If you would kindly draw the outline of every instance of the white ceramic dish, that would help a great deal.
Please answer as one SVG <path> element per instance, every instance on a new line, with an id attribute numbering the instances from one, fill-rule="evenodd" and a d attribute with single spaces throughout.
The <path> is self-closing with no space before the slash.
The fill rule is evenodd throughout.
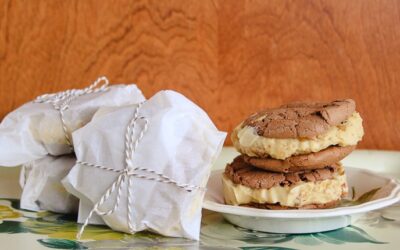
<path id="1" fill-rule="evenodd" d="M 360 195 L 377 188 L 381 188 L 369 201 L 358 205 L 344 206 L 331 209 L 297 210 L 268 210 L 228 205 L 224 204 L 222 184 L 221 177 L 223 170 L 213 171 L 207 185 L 207 191 L 203 206 L 206 209 L 222 213 L 225 218 L 230 222 L 241 227 L 260 231 L 276 233 L 308 233 L 328 231 L 344 227 L 349 225 L 355 217 L 358 214 L 378 209 L 388 206 L 400 201 L 400 183 L 395 179 L 381 175 L 368 170 L 346 167 L 347 180 L 350 188 L 349 193 L 349 197 L 355 196 L 356 200 Z M 355 194 L 352 193 L 352 187 L 354 188 Z"/>

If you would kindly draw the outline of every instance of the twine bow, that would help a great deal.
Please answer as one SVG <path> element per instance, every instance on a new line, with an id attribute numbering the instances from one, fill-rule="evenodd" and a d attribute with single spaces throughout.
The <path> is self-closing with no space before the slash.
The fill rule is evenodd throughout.
<path id="1" fill-rule="evenodd" d="M 133 117 L 127 127 L 125 135 L 125 168 L 122 170 L 115 169 L 82 161 L 76 161 L 80 165 L 99 169 L 112 172 L 119 174 L 117 178 L 105 192 L 93 207 L 77 235 L 77 239 L 79 240 L 94 213 L 95 213 L 101 216 L 113 214 L 116 211 L 120 204 L 120 200 L 123 186 L 126 181 L 128 182 L 127 208 L 128 216 L 128 228 L 130 233 L 134 233 L 132 213 L 133 208 L 132 191 L 133 177 L 175 185 L 177 187 L 189 192 L 197 189 L 201 189 L 201 187 L 188 184 L 182 184 L 162 174 L 150 169 L 139 167 L 135 167 L 133 164 L 132 157 L 139 143 L 142 139 L 148 128 L 149 123 L 148 119 L 142 116 L 139 117 L 139 111 L 142 104 L 139 104 L 135 109 Z M 117 192 L 115 204 L 107 211 L 101 211 L 100 208 L 109 198 L 115 191 Z M 136 140 L 134 134 L 134 128 L 139 120 L 144 122 L 143 127 Z M 153 177 L 137 173 L 137 171 L 142 171 L 152 175 Z"/>
<path id="2" fill-rule="evenodd" d="M 100 77 L 94 82 L 90 86 L 83 89 L 73 89 L 50 94 L 45 94 L 37 97 L 34 101 L 34 103 L 42 103 L 51 104 L 54 108 L 54 109 L 59 111 L 62 126 L 67 143 L 72 151 L 72 141 L 68 132 L 64 115 L 64 111 L 68 110 L 70 106 L 69 106 L 72 101 L 78 97 L 88 94 L 94 93 L 103 92 L 108 90 L 109 81 L 105 76 Z M 97 86 L 104 81 L 104 83 L 99 87 Z"/>

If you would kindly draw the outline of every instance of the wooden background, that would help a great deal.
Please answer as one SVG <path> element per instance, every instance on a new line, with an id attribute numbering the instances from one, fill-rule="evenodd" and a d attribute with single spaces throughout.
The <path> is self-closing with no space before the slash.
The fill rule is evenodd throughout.
<path id="1" fill-rule="evenodd" d="M 12 1 L 0 0 L 0 117 L 27 101 L 42 93 L 86 86 L 101 75 L 107 75 L 112 82 L 136 82 L 148 98 L 160 89 L 173 89 L 181 92 L 204 108 L 220 129 L 228 131 L 248 115 L 262 108 L 275 106 L 286 102 L 305 99 L 326 100 L 350 97 L 355 99 L 364 120 L 366 134 L 360 148 L 400 149 L 400 1 L 389 0 L 273 1 L 231 0 L 199 1 L 176 0 L 164 1 L 62 1 L 48 0 Z"/>

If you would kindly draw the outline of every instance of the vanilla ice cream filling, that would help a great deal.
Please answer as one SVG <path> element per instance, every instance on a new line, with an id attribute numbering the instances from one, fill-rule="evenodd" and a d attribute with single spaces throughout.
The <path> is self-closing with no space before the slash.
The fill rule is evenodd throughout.
<path id="1" fill-rule="evenodd" d="M 332 145 L 346 146 L 355 145 L 360 141 L 364 133 L 362 125 L 362 119 L 358 112 L 354 112 L 347 120 L 340 124 L 332 127 L 326 132 L 311 139 L 286 139 L 268 138 L 257 135 L 255 128 L 248 126 L 241 128 L 241 124 L 233 131 L 232 140 L 234 145 L 238 151 L 249 156 L 260 157 L 265 157 L 269 156 L 276 159 L 282 159 L 282 160 L 294 155 L 306 154 L 320 151 Z"/>
<path id="2" fill-rule="evenodd" d="M 344 173 L 336 176 L 332 179 L 328 179 L 314 182 L 301 182 L 288 186 L 277 186 L 267 189 L 254 189 L 240 184 L 236 184 L 223 174 L 223 189 L 225 201 L 228 204 L 233 205 L 237 205 L 253 203 L 260 203 L 258 204 L 268 203 L 273 204 L 278 203 L 282 206 L 297 207 L 314 204 L 323 204 L 341 199 L 343 195 L 349 191 L 346 182 L 346 177 Z"/>

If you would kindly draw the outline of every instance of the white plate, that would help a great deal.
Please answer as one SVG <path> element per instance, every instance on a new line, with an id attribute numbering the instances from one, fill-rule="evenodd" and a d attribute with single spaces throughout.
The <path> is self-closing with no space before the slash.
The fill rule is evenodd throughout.
<path id="1" fill-rule="evenodd" d="M 222 213 L 225 218 L 230 222 L 241 227 L 261 231 L 277 233 L 307 233 L 320 232 L 332 230 L 350 225 L 354 215 L 382 208 L 393 204 L 400 201 L 400 183 L 395 179 L 374 173 L 374 172 L 362 169 L 346 167 L 347 180 L 350 188 L 349 197 L 353 197 L 352 190 L 354 186 L 356 200 L 361 195 L 373 189 L 381 188 L 373 197 L 370 201 L 357 205 L 327 209 L 299 210 L 270 210 L 228 205 L 224 204 L 222 184 L 221 178 L 223 170 L 213 171 L 207 185 L 207 191 L 203 205 L 203 208 Z"/>

